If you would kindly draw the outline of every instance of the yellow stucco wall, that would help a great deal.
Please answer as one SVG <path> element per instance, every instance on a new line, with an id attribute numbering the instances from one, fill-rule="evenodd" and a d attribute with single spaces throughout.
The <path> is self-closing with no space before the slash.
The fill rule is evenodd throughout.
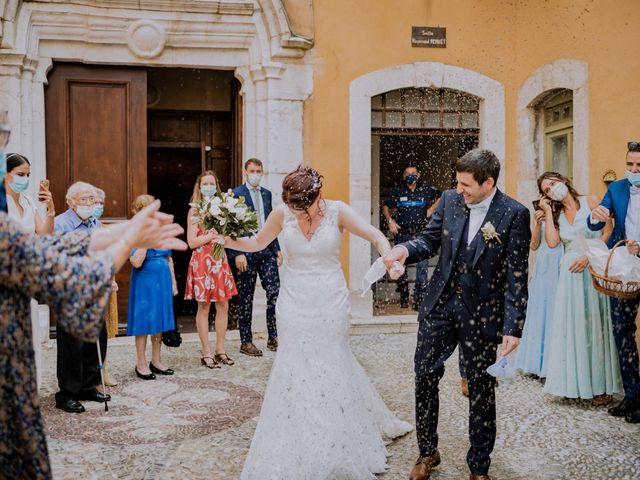
<path id="1" fill-rule="evenodd" d="M 314 0 L 313 5 L 315 47 L 309 52 L 314 68 L 314 93 L 305 105 L 305 160 L 325 174 L 325 197 L 349 200 L 349 83 L 360 76 L 386 67 L 423 61 L 440 62 L 473 70 L 500 82 L 505 87 L 506 143 L 506 192 L 516 197 L 518 177 L 517 97 L 523 84 L 538 68 L 560 59 L 580 60 L 588 63 L 590 186 L 590 194 L 602 195 L 606 188 L 601 178 L 605 170 L 613 168 L 621 179 L 627 140 L 640 140 L 640 56 L 637 51 L 640 44 L 640 2 L 635 0 Z M 411 26 L 440 26 L 448 28 L 446 49 L 411 47 Z M 347 245 L 343 249 L 343 266 L 348 269 Z"/>
<path id="2" fill-rule="evenodd" d="M 640 54 L 640 3 L 636 0 L 511 0 L 315 0 L 314 5 L 315 45 L 310 52 L 314 66 L 314 93 L 305 105 L 305 156 L 307 161 L 326 173 L 326 196 L 348 200 L 349 122 L 349 84 L 354 78 L 382 68 L 421 61 L 440 62 L 473 70 L 504 84 L 506 105 L 506 191 L 515 196 L 518 176 L 517 101 L 518 91 L 529 76 L 539 67 L 559 59 L 573 59 L 587 62 L 589 70 L 589 123 L 590 185 L 591 193 L 601 195 L 605 188 L 600 176 L 608 168 L 614 168 L 620 177 L 623 171 L 626 141 L 633 139 L 640 140 Z M 447 28 L 447 48 L 411 48 L 411 26 L 443 26 Z"/>

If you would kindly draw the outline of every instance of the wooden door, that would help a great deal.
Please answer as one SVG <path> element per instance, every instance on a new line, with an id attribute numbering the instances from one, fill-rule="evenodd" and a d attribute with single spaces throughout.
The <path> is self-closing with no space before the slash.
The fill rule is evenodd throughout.
<path id="1" fill-rule="evenodd" d="M 136 196 L 147 192 L 146 71 L 139 69 L 104 67 L 75 64 L 56 64 L 49 76 L 45 96 L 46 148 L 47 176 L 50 180 L 51 189 L 58 213 L 66 209 L 65 194 L 69 186 L 76 181 L 86 181 L 106 191 L 105 213 L 102 221 L 106 224 L 124 220 L 129 216 L 131 205 Z M 129 279 L 129 269 L 124 269 L 118 274 L 120 323 L 126 323 Z"/>

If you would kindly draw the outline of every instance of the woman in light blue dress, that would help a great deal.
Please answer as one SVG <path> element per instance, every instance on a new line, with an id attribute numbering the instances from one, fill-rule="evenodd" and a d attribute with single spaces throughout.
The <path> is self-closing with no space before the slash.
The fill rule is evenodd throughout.
<path id="1" fill-rule="evenodd" d="M 565 251 L 560 267 L 560 272 L 553 312 L 551 334 L 547 363 L 547 373 L 544 391 L 553 395 L 570 398 L 592 399 L 593 405 L 603 405 L 611 401 L 611 395 L 621 391 L 620 369 L 612 331 L 609 302 L 608 298 L 595 290 L 588 268 L 588 259 L 575 250 L 574 242 L 578 237 L 595 238 L 597 234 L 587 229 L 586 219 L 598 204 L 597 198 L 580 196 L 571 185 L 570 180 L 560 174 L 548 172 L 541 177 L 540 188 L 545 197 L 541 200 L 540 205 L 545 213 L 545 239 L 550 248 L 563 244 Z M 549 199 L 559 203 L 559 208 L 554 213 Z M 604 235 L 611 234 L 609 227 Z"/>
<path id="2" fill-rule="evenodd" d="M 560 265 L 563 254 L 563 248 L 561 244 L 553 248 L 549 247 L 544 238 L 545 233 L 544 218 L 544 213 L 541 209 L 537 209 L 534 214 L 531 244 L 531 250 L 538 251 L 529 286 L 529 297 L 523 335 L 518 351 L 516 367 L 524 372 L 542 378 L 546 377 L 547 360 L 550 338 L 550 330 L 556 290 L 560 273 Z"/>

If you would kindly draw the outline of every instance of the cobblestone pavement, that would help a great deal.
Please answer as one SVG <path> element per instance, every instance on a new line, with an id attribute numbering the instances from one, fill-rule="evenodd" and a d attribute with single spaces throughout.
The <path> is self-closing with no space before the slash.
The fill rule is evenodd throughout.
<path id="1" fill-rule="evenodd" d="M 274 354 L 265 350 L 265 358 L 252 358 L 235 354 L 236 366 L 211 371 L 199 365 L 198 343 L 189 343 L 165 352 L 163 360 L 177 371 L 175 377 L 153 381 L 137 380 L 133 371 L 135 357 L 133 345 L 109 347 L 109 368 L 121 383 L 112 392 L 114 398 L 106 414 L 101 404 L 86 402 L 87 412 L 79 415 L 67 414 L 53 408 L 53 394 L 55 390 L 55 349 L 45 349 L 44 366 L 43 405 L 49 438 L 49 447 L 56 479 L 208 479 L 238 479 L 256 422 L 256 418 Z M 491 472 L 497 480 L 536 479 L 640 479 L 640 427 L 609 416 L 604 408 L 594 408 L 587 402 L 557 400 L 542 394 L 541 384 L 534 379 L 520 377 L 503 381 L 497 390 L 498 412 L 498 434 Z M 354 336 L 351 340 L 352 347 L 389 407 L 402 419 L 413 422 L 413 381 L 412 362 L 415 334 Z M 455 354 L 451 359 L 441 385 L 440 446 L 443 461 L 431 478 L 437 480 L 469 478 L 465 458 L 467 447 L 467 400 L 460 395 Z M 417 454 L 415 437 L 413 433 L 389 445 L 389 471 L 378 477 L 382 480 L 406 479 Z M 237 352 L 238 342 L 229 341 L 228 352 Z"/>

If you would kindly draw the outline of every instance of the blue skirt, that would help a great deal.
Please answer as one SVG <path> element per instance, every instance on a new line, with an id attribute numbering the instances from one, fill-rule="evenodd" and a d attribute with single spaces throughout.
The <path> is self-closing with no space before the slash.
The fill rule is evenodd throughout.
<path id="1" fill-rule="evenodd" d="M 174 329 L 175 327 L 173 307 L 172 280 L 167 256 L 152 256 L 150 250 L 141 268 L 133 268 L 131 273 L 128 309 L 128 318 L 127 335 L 151 335 Z"/>

